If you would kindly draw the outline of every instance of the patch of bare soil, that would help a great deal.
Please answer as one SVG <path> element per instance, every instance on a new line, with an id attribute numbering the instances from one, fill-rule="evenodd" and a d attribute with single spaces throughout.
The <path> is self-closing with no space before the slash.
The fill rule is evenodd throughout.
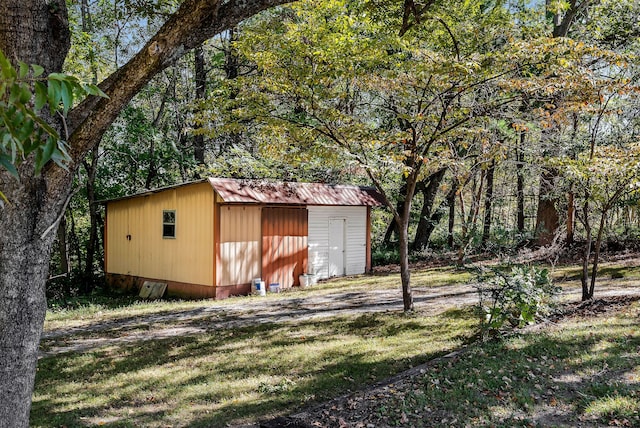
<path id="1" fill-rule="evenodd" d="M 414 426 L 407 420 L 389 420 L 386 415 L 380 413 L 379 408 L 403 401 L 402 398 L 415 389 L 421 375 L 427 372 L 430 367 L 450 359 L 449 364 L 453 364 L 469 348 L 464 348 L 444 356 L 440 357 L 381 382 L 356 392 L 341 396 L 325 403 L 308 408 L 291 415 L 261 422 L 258 426 L 262 428 L 375 428 L 397 426 Z M 564 318 L 587 317 L 610 314 L 623 310 L 634 302 L 640 301 L 640 294 L 607 297 L 584 302 L 563 304 L 549 321 L 558 322 Z M 566 416 L 574 410 L 569 408 L 561 409 L 557 406 L 551 409 L 542 406 L 527 418 L 536 422 L 542 426 L 575 426 L 566 424 Z M 423 426 L 457 426 L 454 416 L 436 410 L 422 415 Z M 587 428 L 599 426 L 597 421 L 581 420 L 579 426 Z M 542 329 L 546 323 L 535 325 L 534 329 Z M 621 424 L 620 426 L 632 426 Z"/>
<path id="2" fill-rule="evenodd" d="M 640 300 L 640 295 L 621 295 L 588 300 L 584 302 L 564 303 L 553 316 L 552 320 L 557 321 L 563 318 L 570 317 L 582 317 L 595 316 L 614 313 L 619 311 L 633 303 Z"/>

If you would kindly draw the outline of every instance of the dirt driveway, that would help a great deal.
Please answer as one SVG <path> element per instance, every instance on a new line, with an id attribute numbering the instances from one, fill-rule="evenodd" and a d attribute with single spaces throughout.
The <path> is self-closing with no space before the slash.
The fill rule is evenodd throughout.
<path id="1" fill-rule="evenodd" d="M 119 345 L 179 336 L 193 336 L 221 330 L 258 324 L 292 322 L 335 316 L 347 316 L 373 312 L 402 311 L 401 293 L 399 289 L 381 289 L 366 291 L 342 291 L 315 293 L 312 289 L 301 292 L 284 293 L 276 298 L 261 299 L 257 298 L 240 299 L 237 303 L 207 302 L 201 308 L 122 318 L 77 327 L 46 330 L 42 335 L 40 356 L 44 357 L 67 352 L 86 352 L 114 345 Z M 475 304 L 477 300 L 476 289 L 468 283 L 434 288 L 418 287 L 413 289 L 415 309 L 436 315 L 453 308 Z M 636 294 L 640 292 L 636 287 L 601 286 L 597 291 L 598 297 Z M 577 285 L 565 287 L 563 298 L 579 301 L 581 291 Z"/>

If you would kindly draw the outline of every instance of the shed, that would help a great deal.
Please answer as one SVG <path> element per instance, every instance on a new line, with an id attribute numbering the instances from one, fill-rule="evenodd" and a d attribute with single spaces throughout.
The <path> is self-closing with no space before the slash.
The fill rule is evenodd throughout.
<path id="1" fill-rule="evenodd" d="M 195 298 L 220 298 L 250 293 L 252 280 L 260 277 L 266 284 L 279 283 L 282 289 L 299 286 L 299 276 L 305 273 L 314 274 L 319 279 L 367 272 L 371 269 L 370 208 L 382 205 L 379 193 L 371 187 L 213 178 L 204 180 L 150 191 L 104 202 L 106 206 L 105 237 L 105 269 L 107 283 L 111 286 L 128 289 L 140 288 L 144 281 L 166 282 L 168 295 Z"/>

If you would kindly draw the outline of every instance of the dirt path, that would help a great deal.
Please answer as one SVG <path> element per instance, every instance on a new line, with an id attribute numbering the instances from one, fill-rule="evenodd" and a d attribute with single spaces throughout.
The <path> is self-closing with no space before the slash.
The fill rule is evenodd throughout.
<path id="1" fill-rule="evenodd" d="M 396 289 L 365 291 L 338 291 L 327 294 L 316 294 L 312 292 L 284 294 L 276 299 L 246 299 L 234 304 L 209 303 L 199 308 L 181 311 L 121 318 L 77 327 L 47 330 L 42 335 L 40 358 L 67 352 L 87 352 L 115 345 L 129 344 L 178 336 L 193 336 L 223 329 L 230 329 L 258 324 L 292 322 L 339 316 L 349 316 L 365 313 L 402 310 L 401 292 Z M 418 287 L 413 289 L 415 309 L 435 315 L 453 308 L 475 304 L 477 300 L 476 289 L 470 284 L 435 287 Z M 633 287 L 604 286 L 598 289 L 598 297 L 638 294 L 640 289 Z M 578 287 L 564 287 L 563 299 L 579 300 L 581 291 Z"/>

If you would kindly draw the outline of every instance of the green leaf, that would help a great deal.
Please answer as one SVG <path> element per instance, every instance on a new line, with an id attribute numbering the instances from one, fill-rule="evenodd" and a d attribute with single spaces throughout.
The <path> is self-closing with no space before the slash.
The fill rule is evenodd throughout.
<path id="1" fill-rule="evenodd" d="M 21 79 L 25 79 L 27 76 L 29 72 L 29 68 L 27 64 L 23 62 L 20 62 L 19 65 L 19 78 Z"/>
<path id="2" fill-rule="evenodd" d="M 38 77 L 40 76 L 44 73 L 44 69 L 42 66 L 35 64 L 31 64 L 31 67 L 33 71 L 33 75 L 34 77 Z"/>
<path id="3" fill-rule="evenodd" d="M 47 102 L 48 98 L 48 90 L 45 84 L 39 81 L 35 81 L 35 110 L 41 110 Z"/>
<path id="4" fill-rule="evenodd" d="M 96 85 L 92 84 L 88 84 L 84 86 L 84 88 L 85 92 L 90 95 L 93 95 L 105 98 L 110 98 Z"/>
<path id="5" fill-rule="evenodd" d="M 51 113 L 53 115 L 59 106 L 61 99 L 61 84 L 59 81 L 50 79 L 48 82 L 48 101 Z"/>
<path id="6" fill-rule="evenodd" d="M 68 76 L 64 74 L 60 73 L 52 73 L 48 75 L 48 79 L 52 80 L 63 81 L 67 80 L 68 78 Z"/>
<path id="7" fill-rule="evenodd" d="M 69 110 L 73 104 L 73 88 L 71 84 L 67 81 L 62 81 L 61 88 L 61 94 L 63 106 L 63 114 L 65 118 Z"/>
<path id="8" fill-rule="evenodd" d="M 56 147 L 56 140 L 50 136 L 40 152 L 39 150 L 36 157 L 36 162 L 35 171 L 36 175 L 40 173 L 45 164 L 50 160 L 53 153 Z"/>
<path id="9" fill-rule="evenodd" d="M 2 165 L 10 174 L 16 178 L 20 178 L 17 170 L 13 163 L 9 157 L 5 155 L 0 155 L 0 165 Z"/>
<path id="10" fill-rule="evenodd" d="M 22 104 L 25 104 L 29 102 L 32 97 L 32 95 L 29 87 L 26 83 L 22 83 L 20 86 L 20 97 L 19 99 Z"/>

